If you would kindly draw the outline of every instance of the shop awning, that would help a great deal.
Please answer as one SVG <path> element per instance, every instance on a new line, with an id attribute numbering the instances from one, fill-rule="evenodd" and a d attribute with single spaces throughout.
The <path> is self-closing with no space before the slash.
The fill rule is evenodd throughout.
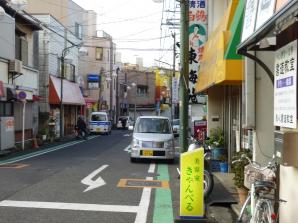
<path id="1" fill-rule="evenodd" d="M 80 89 L 78 84 L 69 81 L 64 79 L 63 82 L 63 94 L 62 103 L 68 105 L 85 105 L 85 101 L 83 97 Z M 61 98 L 61 79 L 53 76 L 50 76 L 49 91 L 49 103 L 52 104 L 60 104 Z"/>
<path id="2" fill-rule="evenodd" d="M 236 48 L 240 41 L 242 23 L 245 5 L 245 0 L 232 0 L 228 9 L 215 30 L 210 36 L 205 46 L 205 47 L 199 73 L 198 81 L 196 85 L 196 94 L 206 90 L 212 86 L 219 84 L 225 85 L 226 84 L 241 84 L 242 80 L 242 57 L 236 54 Z"/>

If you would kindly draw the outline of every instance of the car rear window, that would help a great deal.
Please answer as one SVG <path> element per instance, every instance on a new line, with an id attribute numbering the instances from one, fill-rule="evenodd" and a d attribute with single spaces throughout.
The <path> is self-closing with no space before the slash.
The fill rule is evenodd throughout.
<path id="1" fill-rule="evenodd" d="M 103 114 L 93 114 L 91 117 L 91 121 L 107 121 L 107 116 Z"/>
<path id="2" fill-rule="evenodd" d="M 165 134 L 169 134 L 171 133 L 169 120 L 165 119 L 155 118 L 140 118 L 136 124 L 135 128 L 135 132 L 138 133 L 154 133 Z"/>
<path id="3" fill-rule="evenodd" d="M 173 125 L 179 125 L 180 121 L 179 123 L 179 119 L 177 120 L 173 120 Z"/>

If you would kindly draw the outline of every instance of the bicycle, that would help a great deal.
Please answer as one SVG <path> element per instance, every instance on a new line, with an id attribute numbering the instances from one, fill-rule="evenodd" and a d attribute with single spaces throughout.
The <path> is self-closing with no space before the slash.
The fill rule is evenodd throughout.
<path id="1" fill-rule="evenodd" d="M 242 162 L 245 158 L 249 163 L 245 168 L 245 178 L 244 183 L 245 187 L 250 188 L 249 194 L 241 210 L 238 218 L 236 223 L 275 223 L 278 218 L 278 214 L 274 213 L 273 205 L 277 202 L 287 202 L 278 198 L 278 200 L 274 197 L 276 188 L 275 178 L 278 165 L 276 162 L 269 162 L 267 166 L 263 167 L 257 163 L 250 160 L 246 155 L 242 155 L 240 159 L 232 162 L 232 164 L 238 162 Z"/>

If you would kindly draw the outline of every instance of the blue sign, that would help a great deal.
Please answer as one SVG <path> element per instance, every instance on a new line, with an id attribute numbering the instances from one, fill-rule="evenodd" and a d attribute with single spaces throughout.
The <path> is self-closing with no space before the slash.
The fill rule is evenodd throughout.
<path id="1" fill-rule="evenodd" d="M 87 80 L 89 81 L 87 82 L 98 82 L 96 83 L 100 82 L 100 75 L 96 74 L 88 74 Z"/>
<path id="2" fill-rule="evenodd" d="M 26 99 L 27 96 L 25 91 L 21 91 L 18 93 L 18 97 L 21 101 L 22 100 Z"/>

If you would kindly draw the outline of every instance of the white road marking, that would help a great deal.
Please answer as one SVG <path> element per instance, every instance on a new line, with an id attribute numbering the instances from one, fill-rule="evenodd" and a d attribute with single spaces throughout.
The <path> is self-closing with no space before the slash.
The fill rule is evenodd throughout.
<path id="1" fill-rule="evenodd" d="M 131 134 L 125 134 L 122 136 L 127 137 L 131 136 Z"/>
<path id="2" fill-rule="evenodd" d="M 139 204 L 139 209 L 136 216 L 135 223 L 146 223 L 147 219 L 147 215 L 149 207 L 151 194 L 151 188 L 144 188 L 142 193 L 141 200 Z M 150 166 L 148 172 L 149 173 L 156 171 L 155 170 L 155 164 L 150 164 Z M 146 180 L 153 180 L 153 177 L 146 177 Z"/>
<path id="3" fill-rule="evenodd" d="M 148 173 L 154 173 L 155 171 L 155 163 L 151 163 L 149 167 Z"/>
<path id="4" fill-rule="evenodd" d="M 91 204 L 71 203 L 49 202 L 43 202 L 25 201 L 21 201 L 5 200 L 1 202 L 0 203 L 0 207 L 7 207 L 28 208 L 48 209 L 63 210 L 73 210 L 82 211 L 113 212 L 114 212 L 137 213 L 139 210 L 139 206 L 116 205 L 111 205 Z"/>
<path id="5" fill-rule="evenodd" d="M 131 146 L 129 145 L 123 150 L 129 153 L 131 152 Z"/>
<path id="6" fill-rule="evenodd" d="M 93 178 L 102 171 L 106 168 L 108 167 L 108 165 L 104 165 L 94 171 L 86 177 L 85 178 L 81 180 L 81 183 L 86 185 L 89 187 L 84 190 L 84 192 L 86 192 L 102 186 L 106 184 L 106 182 L 99 176 L 96 180 L 92 180 L 92 178 Z"/>

